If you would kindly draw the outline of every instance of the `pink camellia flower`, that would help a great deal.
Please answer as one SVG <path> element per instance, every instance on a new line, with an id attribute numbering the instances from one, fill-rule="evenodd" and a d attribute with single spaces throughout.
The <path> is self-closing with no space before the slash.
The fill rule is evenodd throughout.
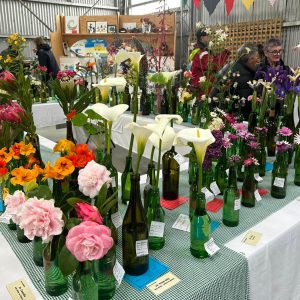
<path id="1" fill-rule="evenodd" d="M 280 127 L 279 133 L 280 135 L 285 136 L 291 136 L 292 134 L 292 130 L 287 127 L 282 127 L 281 129 Z"/>
<path id="2" fill-rule="evenodd" d="M 43 198 L 39 199 L 36 196 L 27 200 L 23 205 L 21 211 L 17 214 L 20 219 L 19 225 L 21 229 L 24 229 L 24 234 L 28 239 L 32 240 L 36 237 L 41 237 L 44 243 L 50 242 L 52 240 L 53 236 L 61 234 L 63 229 L 64 223 L 62 219 L 62 213 L 61 209 L 54 206 L 54 200 L 44 200 Z"/>
<path id="3" fill-rule="evenodd" d="M 94 161 L 90 161 L 84 168 L 79 171 L 78 182 L 79 186 L 79 190 L 86 196 L 93 198 L 98 195 L 99 192 L 103 184 L 107 184 L 108 187 L 111 182 L 110 173 L 106 168 L 106 167 L 99 164 Z"/>
<path id="4" fill-rule="evenodd" d="M 4 71 L 0 73 L 0 80 L 1 80 L 11 83 L 15 81 L 16 79 L 14 75 L 8 71 Z"/>
<path id="5" fill-rule="evenodd" d="M 99 224 L 103 224 L 103 219 L 102 217 L 95 206 L 93 206 L 87 203 L 77 203 L 75 207 L 76 212 L 79 218 L 83 221 L 91 221 L 95 222 Z"/>
<path id="6" fill-rule="evenodd" d="M 19 224 L 19 219 L 18 214 L 22 208 L 23 204 L 26 202 L 26 198 L 24 193 L 22 191 L 18 190 L 14 192 L 13 195 L 9 194 L 6 196 L 5 201 L 6 209 L 8 213 L 12 215 L 12 220 L 17 224 Z"/>
<path id="7" fill-rule="evenodd" d="M 71 253 L 79 262 L 83 262 L 89 260 L 96 260 L 102 258 L 112 248 L 113 244 L 113 239 L 111 236 L 111 230 L 107 227 L 90 221 L 86 221 L 70 229 L 66 238 L 66 247 Z"/>
<path id="8" fill-rule="evenodd" d="M 19 113 L 23 112 L 23 110 L 19 104 L 15 102 L 11 102 L 6 104 L 0 105 L 0 120 L 5 121 L 12 123 L 20 123 L 21 121 L 19 114 Z"/>

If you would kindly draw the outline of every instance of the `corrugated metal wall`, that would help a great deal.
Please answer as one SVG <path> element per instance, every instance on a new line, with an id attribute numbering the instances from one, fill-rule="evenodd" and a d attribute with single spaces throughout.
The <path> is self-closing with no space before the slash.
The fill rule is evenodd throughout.
<path id="1" fill-rule="evenodd" d="M 23 6 L 16 0 L 0 0 L 0 38 L 0 52 L 7 47 L 4 37 L 14 32 L 16 32 L 28 38 L 27 46 L 24 51 L 25 56 L 29 57 L 33 56 L 32 49 L 34 46 L 30 37 L 42 36 L 49 37 L 49 29 L 46 27 L 37 19 Z M 52 0 L 48 1 L 42 0 L 39 2 L 38 0 L 28 1 L 22 1 L 42 20 L 55 32 L 55 16 L 61 14 L 78 16 L 82 15 L 94 4 L 96 0 L 74 0 L 70 1 L 64 0 Z M 100 0 L 97 4 L 87 15 L 110 15 L 118 13 L 115 6 L 118 1 L 112 0 Z M 72 6 L 72 4 L 76 5 L 78 6 Z"/>
<path id="2" fill-rule="evenodd" d="M 285 27 L 283 29 L 283 35 L 282 40 L 285 48 L 284 59 L 285 63 L 293 67 L 300 65 L 300 51 L 295 51 L 291 48 L 300 43 L 300 1 L 300 0 L 277 0 L 272 8 L 267 0 L 256 0 L 254 3 L 252 8 L 248 11 L 243 5 L 241 0 L 235 0 L 233 10 L 229 16 L 226 15 L 224 0 L 221 0 L 213 14 L 210 17 L 207 10 L 203 5 L 203 1 L 201 1 L 201 5 L 198 11 L 194 10 L 193 15 L 195 22 L 201 21 L 205 24 L 210 25 L 219 23 L 222 24 L 234 23 L 279 18 L 284 20 Z M 295 24 L 291 27 L 291 22 L 298 22 L 299 24 Z M 189 5 L 193 5 L 191 0 Z"/>

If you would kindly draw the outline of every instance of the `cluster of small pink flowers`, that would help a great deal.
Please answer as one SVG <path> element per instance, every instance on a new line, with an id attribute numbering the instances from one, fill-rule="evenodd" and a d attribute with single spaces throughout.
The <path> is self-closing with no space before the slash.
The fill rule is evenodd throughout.
<path id="1" fill-rule="evenodd" d="M 47 67 L 43 66 L 40 66 L 40 65 L 36 67 L 37 68 L 33 70 L 33 73 L 37 73 L 42 72 L 46 73 L 47 71 Z"/>
<path id="2" fill-rule="evenodd" d="M 63 71 L 59 71 L 56 78 L 59 80 L 60 80 L 65 77 L 74 77 L 77 73 L 75 71 L 69 70 L 65 70 Z"/>

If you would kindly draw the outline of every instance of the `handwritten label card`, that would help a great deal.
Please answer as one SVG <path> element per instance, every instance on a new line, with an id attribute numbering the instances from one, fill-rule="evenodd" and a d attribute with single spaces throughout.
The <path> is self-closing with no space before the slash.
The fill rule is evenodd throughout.
<path id="1" fill-rule="evenodd" d="M 255 172 L 254 177 L 257 182 L 262 182 L 263 180 L 262 176 L 261 178 L 259 174 L 260 173 L 256 173 Z"/>
<path id="2" fill-rule="evenodd" d="M 240 210 L 241 206 L 241 198 L 237 199 L 236 199 L 234 203 L 234 210 Z"/>
<path id="3" fill-rule="evenodd" d="M 274 182 L 274 186 L 276 186 L 282 188 L 284 187 L 285 182 L 285 178 L 283 178 L 275 177 Z"/>
<path id="4" fill-rule="evenodd" d="M 149 251 L 148 253 L 148 240 L 138 240 L 140 241 L 136 241 L 136 256 L 138 257 L 148 255 Z"/>
<path id="5" fill-rule="evenodd" d="M 152 220 L 149 232 L 149 236 L 156 237 L 163 237 L 164 233 L 164 231 L 165 223 L 161 222 L 153 221 Z"/>
<path id="6" fill-rule="evenodd" d="M 220 190 L 216 182 L 217 181 L 215 181 L 211 183 L 210 186 L 211 191 L 213 192 L 216 197 L 219 193 L 220 195 Z"/>
<path id="7" fill-rule="evenodd" d="M 117 212 L 111 215 L 111 219 L 115 227 L 118 228 L 122 225 L 122 219 L 120 214 L 118 210 Z"/>
<path id="8" fill-rule="evenodd" d="M 244 238 L 243 238 L 242 242 L 249 245 L 254 246 L 256 246 L 260 240 L 262 236 L 262 233 L 257 232 L 253 231 L 248 231 Z"/>
<path id="9" fill-rule="evenodd" d="M 204 246 L 205 249 L 210 256 L 211 256 L 218 252 L 220 249 L 215 243 L 213 239 L 214 238 L 210 238 L 210 240 L 205 243 Z"/>
<path id="10" fill-rule="evenodd" d="M 125 272 L 122 266 L 118 261 L 119 260 L 116 260 L 113 270 L 113 272 L 114 276 L 118 283 L 120 285 L 122 281 L 125 274 Z"/>
<path id="11" fill-rule="evenodd" d="M 174 158 L 178 163 L 180 166 L 183 162 L 184 164 L 185 159 L 184 158 L 181 154 L 178 153 Z"/>
<path id="12" fill-rule="evenodd" d="M 160 277 L 151 283 L 147 285 L 148 289 L 157 296 L 169 289 L 175 285 L 179 282 L 180 282 L 180 279 L 176 276 L 170 272 L 169 272 L 164 275 Z"/>
<path id="13" fill-rule="evenodd" d="M 209 191 L 206 187 L 204 187 L 200 190 L 205 194 L 206 201 L 212 201 L 214 198 L 214 194 Z"/>
<path id="14" fill-rule="evenodd" d="M 254 193 L 255 198 L 258 202 L 262 200 L 262 198 L 258 190 L 257 189 Z"/>
<path id="15" fill-rule="evenodd" d="M 172 227 L 172 228 L 184 231 L 190 232 L 190 220 L 188 215 L 180 214 L 175 222 Z"/>
<path id="16" fill-rule="evenodd" d="M 29 286 L 24 279 L 22 279 L 17 281 L 16 281 L 7 285 L 6 286 L 7 289 L 13 300 L 35 300 L 36 298 L 31 290 Z"/>

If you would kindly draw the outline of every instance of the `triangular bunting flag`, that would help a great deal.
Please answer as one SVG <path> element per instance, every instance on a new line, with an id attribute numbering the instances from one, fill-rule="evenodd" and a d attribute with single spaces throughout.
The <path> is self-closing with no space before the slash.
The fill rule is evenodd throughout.
<path id="1" fill-rule="evenodd" d="M 247 10 L 249 10 L 253 4 L 254 2 L 254 0 L 242 0 L 243 3 Z"/>
<path id="2" fill-rule="evenodd" d="M 196 8 L 198 9 L 200 5 L 200 0 L 193 0 L 193 2 Z"/>
<path id="3" fill-rule="evenodd" d="M 268 0 L 268 1 L 272 7 L 273 7 L 276 1 L 277 0 Z"/>
<path id="4" fill-rule="evenodd" d="M 227 15 L 228 17 L 233 7 L 234 1 L 235 0 L 225 0 L 225 2 Z"/>
<path id="5" fill-rule="evenodd" d="M 204 4 L 206 7 L 209 13 L 210 16 L 214 11 L 215 10 L 217 5 L 220 1 L 221 0 L 204 0 Z"/>

